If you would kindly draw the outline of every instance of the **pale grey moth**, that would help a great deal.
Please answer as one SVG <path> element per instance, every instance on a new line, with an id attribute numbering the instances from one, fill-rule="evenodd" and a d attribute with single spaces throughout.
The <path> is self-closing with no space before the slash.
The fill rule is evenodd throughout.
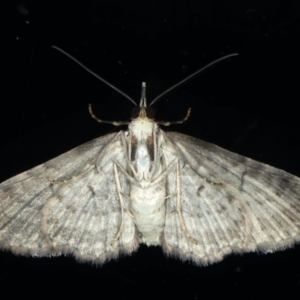
<path id="1" fill-rule="evenodd" d="M 95 139 L 34 168 L 5 181 L 0 186 L 0 247 L 18 254 L 29 254 L 35 256 L 52 256 L 71 253 L 79 260 L 102 263 L 121 254 L 129 254 L 138 249 L 140 243 L 161 246 L 166 254 L 192 261 L 199 265 L 205 265 L 219 261 L 227 254 L 255 251 L 271 252 L 289 247 L 300 240 L 300 179 L 284 171 L 228 151 L 217 146 L 192 137 L 175 132 L 165 132 L 158 127 L 159 123 L 148 117 L 144 82 L 139 113 L 129 124 L 128 130 L 109 134 Z M 132 101 L 130 97 L 100 78 Z M 101 122 L 92 112 L 90 107 L 91 116 Z M 122 124 L 115 121 L 114 125 Z"/>

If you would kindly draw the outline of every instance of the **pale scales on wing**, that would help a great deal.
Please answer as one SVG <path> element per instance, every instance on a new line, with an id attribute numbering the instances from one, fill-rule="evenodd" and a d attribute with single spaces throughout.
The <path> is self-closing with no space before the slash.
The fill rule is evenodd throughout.
<path id="1" fill-rule="evenodd" d="M 218 261 L 231 252 L 246 252 L 259 250 L 269 252 L 288 247 L 300 240 L 300 179 L 286 172 L 230 152 L 212 144 L 179 133 L 162 131 L 154 120 L 147 117 L 147 111 L 144 84 L 142 94 L 139 117 L 131 119 L 128 130 L 106 135 L 89 142 L 43 164 L 7 180 L 0 185 L 0 247 L 21 254 L 44 256 L 72 254 L 78 259 L 100 263 L 123 254 L 128 254 L 137 249 L 140 243 L 163 246 L 164 253 L 193 261 L 198 264 L 206 264 Z M 92 112 L 90 107 L 91 116 L 101 122 Z M 129 96 L 121 92 L 126 97 L 133 101 Z M 161 125 L 170 125 L 166 121 Z"/>

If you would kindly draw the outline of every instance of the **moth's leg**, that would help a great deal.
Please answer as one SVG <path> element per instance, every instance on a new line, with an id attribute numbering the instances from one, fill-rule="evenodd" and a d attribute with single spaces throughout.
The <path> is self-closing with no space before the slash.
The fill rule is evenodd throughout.
<path id="1" fill-rule="evenodd" d="M 75 179 L 76 179 L 82 175 L 90 170 L 96 166 L 91 166 L 89 167 L 85 170 L 77 174 L 72 176 L 69 178 L 63 180 L 55 179 L 49 181 L 52 183 L 59 184 L 63 183 L 67 183 Z"/>
<path id="2" fill-rule="evenodd" d="M 135 218 L 131 211 L 124 206 L 124 211 L 127 212 L 132 219 L 136 219 Z M 125 199 L 126 197 L 129 201 L 133 201 L 132 200 L 129 195 L 127 195 L 121 192 L 121 194 Z"/>
<path id="3" fill-rule="evenodd" d="M 139 185 L 139 182 L 135 180 L 135 178 L 129 175 L 123 167 L 117 162 L 115 162 L 115 163 L 119 169 L 123 174 L 130 182 L 134 184 Z"/>
<path id="4" fill-rule="evenodd" d="M 164 200 L 175 196 L 178 194 L 176 193 L 166 196 L 163 198 Z"/>
<path id="5" fill-rule="evenodd" d="M 166 175 L 170 172 L 172 168 L 176 163 L 176 159 L 174 159 L 167 168 L 167 169 L 160 174 L 154 179 L 147 184 L 147 187 L 151 187 L 155 185 L 163 179 L 164 179 Z M 130 182 L 140 187 L 144 187 L 145 186 L 141 186 L 140 182 L 135 179 L 134 177 L 130 176 L 122 166 L 117 162 L 115 163 L 119 169 Z"/>
<path id="6" fill-rule="evenodd" d="M 117 233 L 115 237 L 110 243 L 111 246 L 118 240 L 122 232 L 124 225 L 124 211 L 126 211 L 130 216 L 134 218 L 134 217 L 131 212 L 126 209 L 124 203 L 123 198 L 124 194 L 121 191 L 121 187 L 117 165 L 118 164 L 114 163 L 114 172 L 116 185 L 120 203 L 121 211 L 121 221 L 118 232 Z"/>
<path id="7" fill-rule="evenodd" d="M 176 164 L 177 160 L 178 159 L 174 159 L 169 165 L 165 171 L 164 171 L 151 181 L 149 185 L 146 187 L 150 187 L 155 185 L 166 177 L 171 170 L 174 165 Z"/>
<path id="8" fill-rule="evenodd" d="M 177 191 L 176 196 L 177 194 L 176 211 L 178 215 L 180 226 L 185 235 L 190 241 L 191 242 L 197 245 L 198 245 L 198 242 L 193 238 L 192 237 L 187 228 L 184 221 L 182 213 L 181 198 L 181 176 L 179 168 L 179 163 L 177 159 L 176 175 L 176 179 Z"/>
<path id="9" fill-rule="evenodd" d="M 191 110 L 191 108 L 188 108 L 186 115 L 183 119 L 176 121 L 172 122 L 168 121 L 157 121 L 156 123 L 160 125 L 167 126 L 174 124 L 181 124 L 186 121 L 189 117 Z"/>
<path id="10" fill-rule="evenodd" d="M 127 125 L 131 122 L 123 121 L 109 121 L 100 119 L 93 113 L 91 104 L 90 103 L 88 107 L 89 111 L 89 112 L 92 118 L 94 118 L 97 122 L 102 123 L 111 124 L 115 126 L 126 125 Z"/>
<path id="11" fill-rule="evenodd" d="M 136 182 L 134 178 L 133 178 L 128 174 L 126 172 L 121 165 L 117 162 L 113 163 L 116 165 L 116 169 L 117 169 L 121 170 L 123 174 L 126 178 L 126 179 L 135 184 L 136 184 Z M 133 220 L 135 218 L 131 211 L 127 208 L 126 209 L 125 204 L 123 208 L 124 210 L 124 211 L 128 213 Z M 120 188 L 120 192 L 123 197 L 128 199 L 128 200 L 132 201 L 132 200 L 129 195 L 127 195 L 122 192 L 121 191 L 121 186 Z"/>

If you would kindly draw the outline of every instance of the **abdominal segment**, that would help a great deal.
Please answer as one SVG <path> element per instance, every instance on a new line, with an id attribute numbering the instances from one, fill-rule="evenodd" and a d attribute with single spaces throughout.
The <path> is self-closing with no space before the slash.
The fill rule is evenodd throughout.
<path id="1" fill-rule="evenodd" d="M 140 234 L 140 241 L 148 245 L 160 245 L 160 237 L 163 231 L 165 223 L 165 192 L 164 179 L 155 185 L 147 188 L 138 187 L 134 185 L 132 186 L 130 195 L 131 201 L 131 211 L 134 217 L 133 221 L 134 221 L 137 228 Z"/>

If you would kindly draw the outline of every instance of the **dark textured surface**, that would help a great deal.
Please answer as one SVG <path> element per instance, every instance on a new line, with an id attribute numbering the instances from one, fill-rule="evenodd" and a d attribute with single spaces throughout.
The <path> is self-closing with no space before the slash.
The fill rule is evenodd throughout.
<path id="1" fill-rule="evenodd" d="M 46 161 L 91 139 L 119 129 L 105 124 L 97 124 L 88 114 L 87 103 L 93 103 L 94 111 L 101 119 L 124 120 L 129 118 L 132 104 L 101 83 L 50 46 L 55 45 L 64 49 L 135 99 L 139 100 L 141 80 L 147 82 L 147 94 L 149 101 L 165 89 L 216 58 L 237 51 L 240 55 L 220 64 L 159 102 L 155 106 L 158 120 L 181 120 L 189 107 L 193 108 L 188 122 L 169 129 L 215 143 L 222 147 L 300 176 L 299 100 L 298 78 L 299 62 L 297 47 L 299 34 L 299 5 L 298 1 L 154 1 L 63 1 L 40 1 L 38 5 L 33 1 L 21 1 L 4 12 L 7 17 L 3 47 L 6 52 L 3 58 L 2 73 L 6 78 L 2 85 L 1 118 L 1 181 Z M 155 297 L 159 295 L 189 299 L 221 298 L 254 299 L 276 296 L 282 292 L 288 299 L 300 292 L 300 247 L 269 255 L 253 254 L 230 256 L 220 263 L 207 267 L 199 267 L 165 257 L 160 249 L 143 247 L 133 256 L 118 259 L 99 268 L 84 264 L 79 264 L 69 257 L 46 259 L 18 257 L 6 252 L 0 252 L 0 276 L 3 293 L 9 291 L 12 297 L 31 295 L 44 291 L 50 294 L 79 295 L 102 297 L 141 298 L 141 293 Z"/>

